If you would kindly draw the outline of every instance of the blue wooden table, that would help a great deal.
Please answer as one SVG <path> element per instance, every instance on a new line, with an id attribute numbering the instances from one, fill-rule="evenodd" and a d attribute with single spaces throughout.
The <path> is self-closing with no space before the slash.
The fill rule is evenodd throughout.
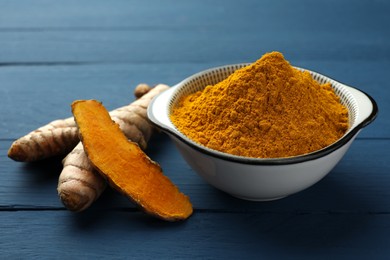
<path id="1" fill-rule="evenodd" d="M 275 1 L 271 0 L 254 1 L 95 1 L 0 0 L 0 258 L 47 259 L 107 258 L 152 259 L 283 259 L 287 258 L 330 259 L 390 259 L 390 92 L 388 76 L 390 69 L 390 2 L 378 0 Z M 74 99 L 99 99 L 109 110 L 132 102 L 134 87 L 140 83 L 174 85 L 191 74 L 215 66 L 241 62 L 252 62 L 273 49 L 282 52 L 293 65 L 314 70 L 369 93 L 378 103 L 380 113 L 375 122 L 361 132 L 344 158 L 329 175 L 312 187 L 295 195 L 273 202 L 252 202 L 236 199 L 207 185 L 183 160 L 167 136 L 163 134 L 152 137 L 147 154 L 160 164 L 166 175 L 192 200 L 195 212 L 187 221 L 175 223 L 165 222 L 146 215 L 113 189 L 107 189 L 99 200 L 84 212 L 74 213 L 65 209 L 57 195 L 57 180 L 62 168 L 61 157 L 34 163 L 19 163 L 7 158 L 7 150 L 15 139 L 55 119 L 71 117 L 70 104 Z"/>

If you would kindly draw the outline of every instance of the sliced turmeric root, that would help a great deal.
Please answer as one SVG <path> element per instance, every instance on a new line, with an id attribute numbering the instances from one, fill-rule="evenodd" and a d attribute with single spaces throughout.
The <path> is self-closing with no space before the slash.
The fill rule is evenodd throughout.
<path id="1" fill-rule="evenodd" d="M 179 189 L 164 175 L 160 166 L 149 158 L 140 148 L 136 143 L 129 141 L 122 132 L 117 124 L 113 122 L 108 112 L 102 104 L 95 100 L 79 100 L 72 103 L 72 111 L 79 130 L 80 139 L 83 143 L 84 149 L 91 163 L 108 181 L 111 186 L 126 196 L 140 206 L 144 211 L 148 213 L 168 221 L 182 220 L 187 218 L 192 214 L 193 209 L 188 197 L 179 191 Z"/>

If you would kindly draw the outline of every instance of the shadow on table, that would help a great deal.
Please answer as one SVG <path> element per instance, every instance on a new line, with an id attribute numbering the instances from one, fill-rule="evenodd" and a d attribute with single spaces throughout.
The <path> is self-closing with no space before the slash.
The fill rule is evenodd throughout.
<path id="1" fill-rule="evenodd" d="M 232 211 L 225 211 L 230 218 L 218 220 L 219 229 L 228 228 L 222 236 L 230 238 L 232 244 L 238 244 L 249 250 L 256 250 L 256 246 L 263 248 L 262 243 L 271 248 L 276 247 L 280 250 L 293 251 L 300 247 L 317 252 L 326 249 L 347 246 L 353 246 L 353 241 L 360 240 L 364 241 L 368 226 L 372 227 L 372 222 L 375 218 L 375 206 L 371 205 L 363 193 L 356 192 L 360 187 L 353 189 L 337 179 L 329 176 L 311 188 L 289 197 L 277 201 L 263 202 L 250 202 L 232 198 L 221 192 L 215 192 L 221 204 L 229 204 Z M 230 223 L 221 224 L 225 221 Z M 225 212 L 221 211 L 221 216 Z"/>
<path id="2" fill-rule="evenodd" d="M 27 177 L 29 182 L 31 182 L 31 186 L 38 186 L 43 185 L 50 184 L 54 182 L 58 182 L 58 177 L 62 170 L 62 157 L 54 157 L 51 158 L 35 162 L 26 163 L 22 163 L 22 166 L 25 170 L 24 177 Z"/>

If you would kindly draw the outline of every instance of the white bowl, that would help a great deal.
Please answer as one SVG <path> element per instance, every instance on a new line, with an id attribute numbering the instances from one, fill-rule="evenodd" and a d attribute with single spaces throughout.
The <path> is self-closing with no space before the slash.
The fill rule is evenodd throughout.
<path id="1" fill-rule="evenodd" d="M 305 189 L 316 183 L 331 171 L 344 155 L 361 129 L 373 121 L 376 117 L 378 110 L 376 103 L 370 96 L 361 91 L 338 82 L 315 72 L 309 71 L 314 79 L 321 83 L 330 82 L 336 93 L 340 98 L 341 102 L 348 108 L 350 125 L 348 130 L 343 137 L 336 142 L 325 148 L 308 154 L 293 157 L 264 159 L 243 157 L 224 153 L 203 146 L 193 141 L 180 132 L 171 121 L 169 117 L 171 109 L 181 97 L 202 89 L 206 86 L 222 81 L 237 69 L 244 67 L 249 64 L 235 64 L 210 69 L 196 74 L 186 79 L 154 98 L 148 109 L 148 117 L 153 124 L 169 135 L 188 164 L 203 178 L 211 185 L 236 197 L 249 200 L 262 201 L 279 199 Z"/>

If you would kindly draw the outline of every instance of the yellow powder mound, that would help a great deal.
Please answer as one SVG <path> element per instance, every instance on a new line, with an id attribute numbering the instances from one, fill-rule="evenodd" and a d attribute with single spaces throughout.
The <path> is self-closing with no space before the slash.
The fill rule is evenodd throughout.
<path id="1" fill-rule="evenodd" d="M 335 94 L 330 84 L 320 84 L 314 80 L 308 72 L 302 72 L 292 67 L 279 52 L 272 52 L 264 55 L 261 59 L 250 65 L 236 71 L 226 79 L 213 86 L 208 86 L 203 90 L 185 97 L 180 101 L 178 106 L 173 109 L 171 119 L 176 127 L 191 139 L 207 147 L 223 152 L 240 156 L 263 158 L 277 158 L 294 156 L 309 153 L 328 146 L 340 138 L 346 131 L 348 127 L 348 110 L 341 104 L 339 99 Z"/>

